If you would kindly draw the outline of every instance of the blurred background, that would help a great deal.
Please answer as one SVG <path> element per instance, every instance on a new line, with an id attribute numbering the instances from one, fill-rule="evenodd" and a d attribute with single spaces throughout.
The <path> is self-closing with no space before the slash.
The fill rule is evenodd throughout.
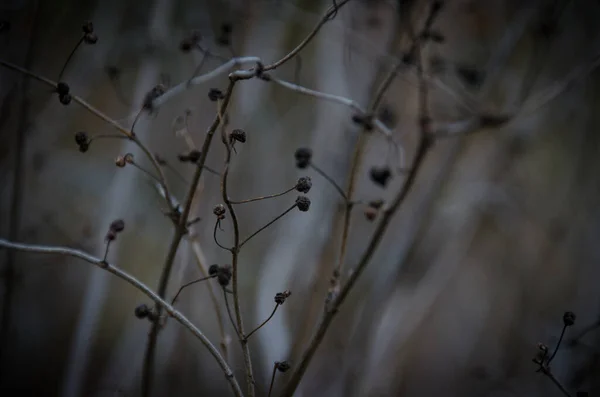
<path id="1" fill-rule="evenodd" d="M 564 344 L 552 364 L 553 374 L 574 397 L 579 390 L 600 397 L 600 300 L 597 238 L 600 234 L 600 147 L 599 2 L 590 0 L 449 0 L 433 27 L 444 35 L 443 43 L 430 43 L 424 50 L 432 116 L 436 123 L 458 123 L 483 112 L 512 116 L 506 125 L 437 141 L 404 206 L 398 211 L 375 257 L 335 319 L 297 391 L 296 396 L 561 396 L 561 391 L 531 363 L 539 341 L 553 347 L 561 333 L 563 312 L 576 312 L 576 324 L 567 330 Z M 78 48 L 64 75 L 72 91 L 126 126 L 131 126 L 147 92 L 159 82 L 171 87 L 198 73 L 207 73 L 232 56 L 259 56 L 267 63 L 281 58 L 309 33 L 331 2 L 326 0 L 148 0 L 56 1 L 4 0 L 0 2 L 0 57 L 54 80 L 81 35 L 82 22 L 92 20 L 99 43 Z M 293 366 L 319 318 L 339 248 L 343 211 L 337 191 L 313 170 L 297 170 L 293 155 L 297 147 L 312 147 L 315 163 L 345 187 L 359 130 L 349 109 L 254 79 L 237 85 L 229 115 L 230 127 L 247 131 L 247 143 L 237 146 L 232 166 L 230 196 L 239 200 L 286 190 L 301 176 L 313 177 L 310 212 L 293 211 L 245 245 L 240 260 L 240 295 L 247 330 L 271 314 L 274 294 L 289 288 L 293 294 L 250 342 L 259 396 L 266 396 L 274 360 L 290 360 Z M 117 168 L 113 159 L 130 151 L 145 168 L 151 166 L 128 140 L 96 140 L 86 154 L 79 151 L 73 137 L 78 130 L 91 135 L 113 133 L 112 128 L 74 103 L 63 107 L 47 86 L 0 67 L 0 237 L 27 243 L 72 246 L 101 257 L 108 224 L 119 217 L 126 225 L 108 258 L 155 289 L 173 231 L 163 212 L 164 202 L 143 173 L 133 167 Z M 122 280 L 81 261 L 61 257 L 0 251 L 0 389 L 5 396 L 137 396 L 149 323 L 133 317 L 134 307 L 150 300 Z M 409 49 L 408 23 L 421 23 L 430 2 L 419 0 L 351 0 L 297 57 L 272 75 L 307 87 L 350 98 L 366 107 L 379 82 Z M 176 159 L 187 148 L 182 129 L 199 145 L 217 110 L 207 95 L 210 88 L 226 89 L 228 78 L 224 75 L 176 96 L 152 115 L 144 114 L 136 124 L 136 134 L 176 170 L 165 169 L 172 192 L 182 201 L 194 168 Z M 230 395 L 230 389 L 214 359 L 188 331 L 171 319 L 160 334 L 153 395 Z M 202 219 L 195 227 L 196 244 L 182 242 L 168 289 L 171 299 L 181 285 L 200 276 L 198 257 L 207 265 L 229 263 L 230 255 L 214 244 L 212 207 L 221 202 L 219 178 L 205 172 L 193 214 Z M 417 139 L 417 80 L 414 68 L 404 68 L 385 95 L 380 116 L 411 160 Z M 232 333 L 219 292 L 203 282 L 185 290 L 175 305 L 217 344 Z M 398 158 L 380 133 L 370 134 L 355 197 L 360 200 L 391 199 L 402 184 L 402 175 L 396 173 L 385 190 L 369 180 L 370 167 L 397 164 Z M 293 193 L 276 199 L 239 206 L 241 234 L 246 236 L 289 207 L 295 198 Z M 343 277 L 355 266 L 376 226 L 355 209 Z M 216 56 L 180 52 L 179 43 L 194 28 L 202 34 L 201 44 Z M 233 338 L 227 349 L 230 362 L 243 385 L 243 363 L 238 343 Z M 217 138 L 208 158 L 209 167 L 222 170 L 225 150 Z M 220 241 L 231 241 L 231 226 L 226 219 Z M 287 377 L 282 373 L 275 382 L 276 393 Z"/>

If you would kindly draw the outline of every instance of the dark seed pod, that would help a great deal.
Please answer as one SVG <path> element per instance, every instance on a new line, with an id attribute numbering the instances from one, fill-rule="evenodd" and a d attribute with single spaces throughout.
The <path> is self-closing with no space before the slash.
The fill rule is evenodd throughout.
<path id="1" fill-rule="evenodd" d="M 82 26 L 82 30 L 84 34 L 89 34 L 94 32 L 94 27 L 92 22 L 90 21 L 86 21 Z"/>
<path id="2" fill-rule="evenodd" d="M 188 161 L 195 163 L 199 161 L 201 156 L 201 152 L 198 150 L 191 150 L 188 155 Z"/>
<path id="3" fill-rule="evenodd" d="M 282 305 L 285 301 L 291 294 L 292 293 L 288 290 L 276 294 L 274 298 L 275 303 L 279 305 Z"/>
<path id="4" fill-rule="evenodd" d="M 224 287 L 225 287 L 229 284 L 232 277 L 232 271 L 230 266 L 226 265 L 219 269 L 219 271 L 217 274 L 217 279 L 220 285 Z"/>
<path id="5" fill-rule="evenodd" d="M 305 212 L 309 210 L 311 202 L 309 198 L 306 196 L 298 196 L 296 200 L 296 205 L 300 211 Z"/>
<path id="6" fill-rule="evenodd" d="M 216 88 L 211 88 L 208 93 L 208 96 L 211 101 L 215 102 L 224 98 L 225 97 L 222 91 Z"/>
<path id="7" fill-rule="evenodd" d="M 290 363 L 287 361 L 284 361 L 280 362 L 276 362 L 275 367 L 276 365 L 277 370 L 281 371 L 279 372 L 284 372 L 288 371 L 291 367 Z"/>
<path id="8" fill-rule="evenodd" d="M 214 276 L 217 275 L 220 269 L 220 267 L 216 264 L 214 264 L 209 267 L 208 272 L 210 276 Z"/>
<path id="9" fill-rule="evenodd" d="M 69 105 L 72 99 L 71 95 L 70 94 L 67 94 L 59 96 L 59 101 L 64 105 Z"/>
<path id="10" fill-rule="evenodd" d="M 88 143 L 89 139 L 87 133 L 82 131 L 75 133 L 75 140 L 78 146 L 79 145 L 80 145 Z"/>
<path id="11" fill-rule="evenodd" d="M 217 219 L 224 219 L 226 211 L 226 209 L 224 205 L 222 204 L 217 204 L 213 209 L 213 214 L 219 218 Z"/>
<path id="12" fill-rule="evenodd" d="M 134 312 L 135 316 L 139 319 L 143 319 L 147 317 L 148 317 L 151 312 L 150 308 L 145 304 L 141 304 L 136 307 Z"/>
<path id="13" fill-rule="evenodd" d="M 57 85 L 56 92 L 57 92 L 59 96 L 63 96 L 69 94 L 70 90 L 70 88 L 68 84 L 64 82 L 58 82 Z"/>
<path id="14" fill-rule="evenodd" d="M 296 190 L 302 193 L 308 193 L 310 190 L 312 186 L 312 182 L 310 177 L 300 177 L 296 185 Z"/>
<path id="15" fill-rule="evenodd" d="M 91 45 L 96 44 L 98 40 L 98 36 L 94 33 L 88 33 L 84 35 L 84 42 Z"/>
<path id="16" fill-rule="evenodd" d="M 89 144 L 90 143 L 86 142 L 79 145 L 79 151 L 83 153 L 87 152 L 89 148 Z"/>
<path id="17" fill-rule="evenodd" d="M 116 233 L 120 233 L 121 232 L 124 230 L 125 224 L 123 220 L 121 219 L 117 219 L 111 223 L 109 228 Z"/>
<path id="18" fill-rule="evenodd" d="M 312 155 L 312 150 L 309 148 L 298 148 L 295 153 L 296 166 L 301 169 L 304 169 L 308 167 L 311 161 Z"/>
<path id="19" fill-rule="evenodd" d="M 244 130 L 240 129 L 235 129 L 232 131 L 230 136 L 233 141 L 239 141 L 237 142 L 245 143 L 246 141 L 246 133 Z"/>
<path id="20" fill-rule="evenodd" d="M 126 162 L 124 157 L 122 156 L 118 156 L 115 160 L 115 165 L 120 168 L 122 168 L 126 166 L 127 162 Z"/>
<path id="21" fill-rule="evenodd" d="M 383 167 L 375 167 L 371 168 L 370 173 L 370 177 L 372 181 L 381 186 L 385 187 L 389 181 L 391 177 L 391 172 L 388 166 Z"/>
<path id="22" fill-rule="evenodd" d="M 576 317 L 575 313 L 571 312 L 572 311 L 568 311 L 564 313 L 563 318 L 563 322 L 565 326 L 570 326 L 574 325 Z"/>

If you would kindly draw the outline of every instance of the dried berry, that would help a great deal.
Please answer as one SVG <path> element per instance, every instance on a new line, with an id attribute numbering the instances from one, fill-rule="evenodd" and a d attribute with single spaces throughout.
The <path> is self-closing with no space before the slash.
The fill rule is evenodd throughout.
<path id="1" fill-rule="evenodd" d="M 209 267 L 208 272 L 210 276 L 214 276 L 217 275 L 220 269 L 220 267 L 216 264 L 214 264 Z"/>
<path id="2" fill-rule="evenodd" d="M 82 30 L 84 34 L 89 34 L 94 32 L 94 27 L 92 22 L 90 21 L 86 21 L 82 26 Z"/>
<path id="3" fill-rule="evenodd" d="M 219 268 L 219 272 L 217 274 L 217 279 L 220 285 L 224 287 L 226 287 L 229 283 L 232 277 L 232 271 L 230 266 L 226 265 L 224 266 Z"/>
<path id="4" fill-rule="evenodd" d="M 231 140 L 236 141 L 243 143 L 247 142 L 246 141 L 246 133 L 244 130 L 240 129 L 234 129 L 231 133 L 230 138 L 231 136 Z"/>
<path id="5" fill-rule="evenodd" d="M 115 165 L 120 168 L 121 168 L 125 167 L 127 163 L 126 162 L 124 157 L 122 156 L 118 156 L 115 160 Z"/>
<path id="6" fill-rule="evenodd" d="M 87 142 L 79 145 L 79 151 L 83 153 L 87 152 L 89 148 L 89 143 Z"/>
<path id="7" fill-rule="evenodd" d="M 312 150 L 309 148 L 298 148 L 295 153 L 296 166 L 301 169 L 303 169 L 307 168 L 311 161 L 312 155 Z"/>
<path id="8" fill-rule="evenodd" d="M 70 88 L 68 84 L 64 82 L 59 82 L 57 83 L 56 92 L 57 92 L 59 96 L 63 96 L 69 94 L 70 90 Z"/>
<path id="9" fill-rule="evenodd" d="M 143 108 L 147 110 L 152 110 L 153 108 L 153 104 L 154 100 L 155 100 L 166 92 L 166 89 L 164 85 L 160 84 L 158 84 L 149 91 L 146 95 L 143 102 Z"/>
<path id="10" fill-rule="evenodd" d="M 576 315 L 572 312 L 568 311 L 564 313 L 563 318 L 563 322 L 565 326 L 570 326 L 574 325 L 576 317 Z"/>
<path id="11" fill-rule="evenodd" d="M 224 205 L 222 204 L 217 204 L 213 209 L 213 214 L 219 218 L 217 219 L 224 219 L 225 217 L 226 209 Z"/>
<path id="12" fill-rule="evenodd" d="M 279 305 L 282 305 L 285 301 L 291 294 L 291 291 L 287 290 L 283 292 L 281 292 L 276 294 L 274 298 L 275 303 Z"/>
<path id="13" fill-rule="evenodd" d="M 89 140 L 88 136 L 86 132 L 80 131 L 75 134 L 75 140 L 78 146 L 79 145 L 80 146 L 89 142 Z"/>
<path id="14" fill-rule="evenodd" d="M 296 190 L 302 193 L 308 193 L 310 190 L 312 186 L 312 182 L 310 177 L 300 177 L 296 185 Z"/>
<path id="15" fill-rule="evenodd" d="M 116 238 L 116 233 L 114 231 L 110 230 L 106 233 L 105 240 L 107 242 L 111 242 L 115 240 Z"/>
<path id="16" fill-rule="evenodd" d="M 134 312 L 136 317 L 140 319 L 143 319 L 149 316 L 151 312 L 150 308 L 145 304 L 141 304 L 136 307 Z"/>
<path id="17" fill-rule="evenodd" d="M 278 371 L 279 370 L 280 372 L 284 372 L 288 371 L 291 367 L 290 363 L 287 361 L 283 361 L 281 362 L 276 362 L 275 365 Z"/>
<path id="18" fill-rule="evenodd" d="M 98 40 L 98 36 L 94 33 L 89 33 L 85 34 L 83 39 L 86 44 L 90 44 L 91 45 L 96 44 Z"/>
<path id="19" fill-rule="evenodd" d="M 378 210 L 372 207 L 368 207 L 364 210 L 364 214 L 367 219 L 367 220 L 372 221 L 377 217 L 378 211 Z"/>
<path id="20" fill-rule="evenodd" d="M 224 98 L 225 97 L 222 91 L 216 88 L 211 88 L 208 93 L 208 96 L 211 101 L 215 102 Z"/>
<path id="21" fill-rule="evenodd" d="M 59 96 L 59 101 L 62 103 L 60 104 L 67 105 L 71 103 L 72 98 L 70 94 L 67 94 Z"/>
<path id="22" fill-rule="evenodd" d="M 309 198 L 306 196 L 298 196 L 296 200 L 296 205 L 300 211 L 305 212 L 309 210 L 311 202 Z"/>
<path id="23" fill-rule="evenodd" d="M 134 162 L 134 155 L 131 153 L 126 153 L 124 156 L 124 158 L 125 162 L 129 164 L 133 164 Z"/>
<path id="24" fill-rule="evenodd" d="M 372 167 L 370 171 L 370 176 L 373 182 L 383 187 L 385 187 L 391 177 L 391 172 L 388 166 L 382 167 Z"/>
<path id="25" fill-rule="evenodd" d="M 116 233 L 122 232 L 124 229 L 125 225 L 123 220 L 121 219 L 117 219 L 111 223 L 109 228 Z"/>

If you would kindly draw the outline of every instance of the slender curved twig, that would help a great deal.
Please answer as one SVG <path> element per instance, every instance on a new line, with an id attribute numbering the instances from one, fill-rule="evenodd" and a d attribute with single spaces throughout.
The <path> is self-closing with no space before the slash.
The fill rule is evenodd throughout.
<path id="1" fill-rule="evenodd" d="M 246 335 L 246 339 L 249 339 L 252 334 L 253 334 L 261 328 L 267 323 L 270 321 L 270 320 L 275 314 L 277 310 L 280 305 L 278 304 L 276 304 L 272 312 L 269 317 L 265 320 L 258 326 L 253 330 Z"/>

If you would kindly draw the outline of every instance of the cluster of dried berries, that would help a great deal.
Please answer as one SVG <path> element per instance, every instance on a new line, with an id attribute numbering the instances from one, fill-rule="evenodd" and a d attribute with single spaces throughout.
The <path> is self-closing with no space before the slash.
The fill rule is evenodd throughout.
<path id="1" fill-rule="evenodd" d="M 184 162 L 197 163 L 200 159 L 201 155 L 200 151 L 194 149 L 186 153 L 179 154 L 178 157 L 179 161 Z"/>
<path id="2" fill-rule="evenodd" d="M 59 97 L 59 102 L 60 100 L 61 104 L 66 105 L 70 104 L 72 97 L 70 93 L 70 88 L 68 84 L 64 82 L 58 82 L 56 89 L 56 91 Z"/>
<path id="3" fill-rule="evenodd" d="M 114 221 L 110 224 L 109 229 L 107 233 L 105 238 L 106 242 L 110 242 L 115 240 L 118 234 L 124 230 L 125 225 L 123 220 L 119 219 Z"/>
<path id="4" fill-rule="evenodd" d="M 282 305 L 289 296 L 291 296 L 291 291 L 287 290 L 286 291 L 280 292 L 275 295 L 274 300 L 277 305 Z"/>
<path id="5" fill-rule="evenodd" d="M 216 277 L 218 281 L 221 286 L 226 287 L 230 283 L 232 276 L 232 269 L 230 265 L 221 266 L 214 264 L 210 266 L 208 271 L 210 276 Z"/>

